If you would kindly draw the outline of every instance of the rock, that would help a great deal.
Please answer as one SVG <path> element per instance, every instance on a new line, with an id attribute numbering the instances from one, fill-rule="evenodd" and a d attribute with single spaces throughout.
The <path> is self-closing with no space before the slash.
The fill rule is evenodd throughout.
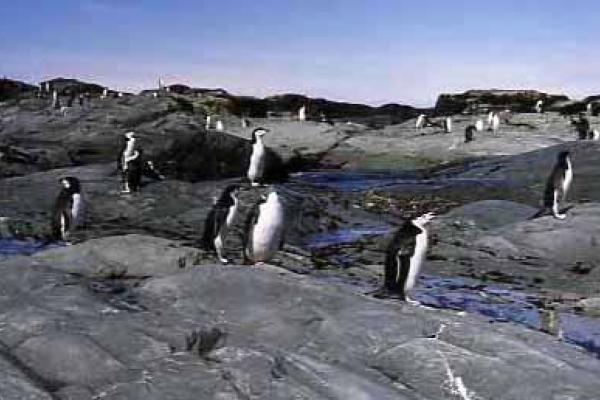
<path id="1" fill-rule="evenodd" d="M 94 95 L 99 95 L 103 93 L 104 87 L 100 85 L 92 83 L 83 82 L 76 79 L 58 77 L 47 81 L 40 82 L 40 86 L 43 88 L 49 85 L 51 91 L 56 90 L 59 95 L 67 95 L 73 93 L 77 94 L 82 93 L 88 93 Z"/>
<path id="2" fill-rule="evenodd" d="M 31 93 L 38 89 L 36 87 L 26 83 L 5 78 L 1 78 L 0 81 L 0 101 L 5 101 L 9 99 L 13 99 L 17 98 L 23 94 L 27 93 Z"/>
<path id="3" fill-rule="evenodd" d="M 538 100 L 544 100 L 544 107 L 552 106 L 554 102 L 569 100 L 567 96 L 561 95 L 553 95 L 533 90 L 502 90 L 493 89 L 489 90 L 470 90 L 460 94 L 441 94 L 438 98 L 435 107 L 436 114 L 454 114 L 485 109 L 503 110 L 508 109 L 515 112 L 533 112 L 533 108 Z"/>
<path id="4" fill-rule="evenodd" d="M 510 324 L 489 324 L 485 319 L 365 297 L 335 284 L 287 273 L 272 266 L 259 267 L 205 265 L 168 271 L 174 254 L 157 252 L 151 269 L 163 272 L 138 282 L 120 281 L 128 287 L 130 301 L 136 300 L 141 311 L 115 307 L 124 294 L 94 291 L 85 268 L 77 275 L 67 254 L 57 259 L 55 250 L 37 255 L 28 265 L 22 257 L 0 263 L 0 327 L 0 342 L 8 344 L 5 352 L 0 351 L 0 365 L 11 364 L 0 377 L 0 387 L 16 386 L 15 398 L 114 398 L 141 399 L 252 398 L 290 399 L 295 397 L 343 399 L 358 395 L 366 399 L 448 399 L 461 387 L 480 398 L 549 398 L 567 395 L 574 399 L 593 399 L 600 389 L 597 379 L 600 361 L 550 336 Z M 122 252 L 119 240 L 127 240 L 130 249 L 128 265 L 144 265 L 148 260 L 147 248 L 155 246 L 158 239 L 142 236 L 131 238 L 110 238 L 94 244 L 105 256 Z M 197 351 L 186 351 L 186 338 L 193 332 L 209 332 L 218 330 L 226 336 L 200 356 Z M 110 256 L 97 258 L 95 270 L 107 269 L 114 261 Z M 62 251 L 83 254 L 85 245 L 74 245 Z M 516 383 L 507 390 L 506 381 Z"/>

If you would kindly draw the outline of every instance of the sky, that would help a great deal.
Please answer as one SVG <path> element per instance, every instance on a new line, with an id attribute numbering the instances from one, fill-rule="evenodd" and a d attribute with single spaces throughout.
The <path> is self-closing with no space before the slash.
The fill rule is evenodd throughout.
<path id="1" fill-rule="evenodd" d="M 596 42 L 600 34 L 600 2 L 596 0 L 567 1 L 563 0 L 284 0 L 3 0 L 0 9 L 0 75 L 35 83 L 56 76 L 73 77 L 109 86 L 114 89 L 132 91 L 156 87 L 159 75 L 168 84 L 181 83 L 196 87 L 220 87 L 236 94 L 263 96 L 292 92 L 317 97 L 379 105 L 391 102 L 431 107 L 440 93 L 492 88 L 535 89 L 577 98 L 600 93 L 600 53 Z"/>

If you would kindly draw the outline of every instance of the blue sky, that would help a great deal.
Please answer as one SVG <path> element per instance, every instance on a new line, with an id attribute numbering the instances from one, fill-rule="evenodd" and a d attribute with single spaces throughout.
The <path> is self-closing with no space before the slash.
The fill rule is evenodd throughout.
<path id="1" fill-rule="evenodd" d="M 131 91 L 155 86 L 159 74 L 169 83 L 179 82 L 199 87 L 222 87 L 234 93 L 260 96 L 288 92 L 375 104 L 394 102 L 425 106 L 432 105 L 439 93 L 462 91 L 472 88 L 530 88 L 562 93 L 577 98 L 600 93 L 600 53 L 595 42 L 600 35 L 600 2 L 593 0 L 580 1 L 552 0 L 489 1 L 481 0 L 99 0 L 20 0 L 3 2 L 0 13 L 0 74 L 32 82 L 56 76 L 76 77 Z"/>

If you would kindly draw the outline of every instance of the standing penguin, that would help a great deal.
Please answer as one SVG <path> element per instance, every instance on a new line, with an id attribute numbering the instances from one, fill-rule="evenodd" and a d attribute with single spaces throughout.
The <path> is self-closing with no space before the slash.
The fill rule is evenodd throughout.
<path id="1" fill-rule="evenodd" d="M 468 143 L 474 140 L 474 132 L 478 130 L 477 129 L 475 125 L 468 125 L 465 130 L 465 143 Z"/>
<path id="2" fill-rule="evenodd" d="M 492 111 L 491 110 L 488 114 L 487 122 L 488 126 L 491 126 L 492 124 L 492 120 L 495 113 Z"/>
<path id="3" fill-rule="evenodd" d="M 134 132 L 127 132 L 124 136 L 124 140 L 120 148 L 117 160 L 117 165 L 118 169 L 121 173 L 122 191 L 124 193 L 130 193 L 131 189 L 130 184 L 133 177 L 135 181 L 135 177 L 130 168 L 132 161 L 138 159 L 140 155 L 136 148 L 136 137 Z"/>
<path id="4" fill-rule="evenodd" d="M 247 219 L 243 237 L 244 259 L 246 263 L 257 263 L 269 261 L 279 249 L 283 248 L 285 216 L 284 208 L 279 195 L 274 189 L 268 195 L 266 199 L 256 204 Z"/>
<path id="5" fill-rule="evenodd" d="M 79 180 L 74 177 L 63 177 L 60 181 L 62 188 L 56 200 L 53 211 L 51 224 L 53 237 L 56 240 L 60 240 L 67 241 L 71 233 L 81 222 L 83 218 L 83 201 L 81 195 L 81 186 Z"/>
<path id="6" fill-rule="evenodd" d="M 491 120 L 491 129 L 493 133 L 494 134 L 496 134 L 498 132 L 500 125 L 500 118 L 498 114 L 496 113 L 494 113 Z"/>
<path id="7" fill-rule="evenodd" d="M 240 185 L 228 185 L 225 189 L 208 214 L 205 222 L 202 243 L 204 249 L 207 250 L 215 251 L 220 262 L 226 265 L 229 261 L 224 255 L 223 249 L 226 236 L 238 213 L 239 203 L 237 196 L 240 190 Z"/>
<path id="8" fill-rule="evenodd" d="M 425 123 L 425 116 L 424 114 L 420 114 L 417 118 L 415 125 L 416 130 L 419 131 L 424 127 Z"/>
<path id="9" fill-rule="evenodd" d="M 573 171 L 569 153 L 568 151 L 561 151 L 558 156 L 556 163 L 548 179 L 544 194 L 544 206 L 546 210 L 550 209 L 556 219 L 564 219 L 567 214 L 559 214 L 559 202 L 564 202 L 570 188 L 573 178 Z"/>
<path id="10" fill-rule="evenodd" d="M 425 257 L 428 245 L 428 233 L 424 226 L 435 217 L 433 213 L 427 213 L 418 217 L 408 221 L 395 233 L 387 248 L 385 262 L 384 282 L 383 286 L 375 295 L 376 297 L 397 296 L 404 301 L 410 301 L 408 294 L 414 286 L 418 277 L 421 265 Z"/>
<path id="11" fill-rule="evenodd" d="M 252 186 L 259 186 L 259 182 L 263 177 L 266 161 L 266 149 L 264 145 L 262 137 L 269 131 L 261 126 L 253 130 L 251 144 L 252 142 L 252 151 L 247 176 Z"/>
<path id="12" fill-rule="evenodd" d="M 484 127 L 484 125 L 483 120 L 480 119 L 476 121 L 475 125 L 474 125 L 477 131 L 479 132 L 483 131 Z"/>
<path id="13" fill-rule="evenodd" d="M 543 113 L 543 107 L 544 103 L 541 99 L 537 101 L 534 107 L 536 113 Z"/>
<path id="14" fill-rule="evenodd" d="M 443 126 L 445 133 L 451 133 L 452 131 L 452 117 L 449 116 L 445 118 L 443 122 Z"/>

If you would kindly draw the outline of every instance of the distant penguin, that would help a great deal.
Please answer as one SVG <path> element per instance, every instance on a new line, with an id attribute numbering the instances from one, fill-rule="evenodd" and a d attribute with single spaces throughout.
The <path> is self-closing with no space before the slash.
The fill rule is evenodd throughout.
<path id="1" fill-rule="evenodd" d="M 276 191 L 272 190 L 268 195 L 266 199 L 260 202 L 253 208 L 246 221 L 243 239 L 244 257 L 246 263 L 253 263 L 268 262 L 275 254 L 279 250 L 283 247 L 285 219 L 285 211 L 280 197 Z"/>
<path id="2" fill-rule="evenodd" d="M 208 214 L 204 226 L 204 231 L 202 241 L 203 249 L 208 250 L 215 251 L 220 262 L 227 265 L 228 261 L 224 254 L 224 243 L 228 232 L 235 220 L 238 214 L 239 202 L 237 196 L 240 190 L 240 185 L 228 185 L 225 189 Z"/>
<path id="3" fill-rule="evenodd" d="M 493 117 L 495 113 L 492 111 L 491 110 L 488 114 L 487 122 L 488 126 L 491 126 L 492 124 Z"/>
<path id="4" fill-rule="evenodd" d="M 243 128 L 247 128 L 248 126 L 248 120 L 245 118 L 241 118 L 241 127 Z"/>
<path id="5" fill-rule="evenodd" d="M 104 99 L 108 97 L 108 90 L 109 89 L 105 88 L 104 87 L 103 92 L 101 96 L 102 99 Z"/>
<path id="6" fill-rule="evenodd" d="M 259 181 L 261 181 L 263 177 L 266 164 L 266 149 L 263 142 L 263 137 L 268 131 L 267 129 L 260 127 L 253 130 L 251 144 L 252 142 L 252 153 L 250 159 L 249 167 L 247 172 L 247 176 L 252 186 L 259 186 Z"/>
<path id="7" fill-rule="evenodd" d="M 222 121 L 223 120 L 217 120 L 216 125 L 216 130 L 219 132 L 223 132 L 224 130 L 224 125 Z"/>
<path id="8" fill-rule="evenodd" d="M 382 295 L 389 295 L 398 296 L 401 300 L 410 301 L 408 297 L 409 292 L 413 289 L 418 278 L 422 263 L 426 255 L 428 244 L 428 233 L 424 226 L 435 217 L 433 213 L 426 213 L 405 223 L 394 235 L 389 244 L 386 253 L 385 262 L 384 281 L 383 288 L 375 295 L 378 297 Z"/>
<path id="9" fill-rule="evenodd" d="M 588 116 L 591 116 L 592 114 L 592 110 L 593 112 L 592 107 L 593 107 L 592 103 L 587 103 L 586 108 L 586 112 Z"/>
<path id="10" fill-rule="evenodd" d="M 592 130 L 592 140 L 596 141 L 600 140 L 600 131 L 597 130 L 597 129 L 593 129 L 595 130 Z"/>
<path id="11" fill-rule="evenodd" d="M 475 127 L 478 132 L 482 132 L 484 128 L 484 125 L 483 120 L 480 119 L 476 121 L 475 126 Z"/>
<path id="12" fill-rule="evenodd" d="M 445 133 L 451 133 L 452 131 L 452 118 L 450 117 L 446 117 L 443 122 L 443 125 Z"/>
<path id="13" fill-rule="evenodd" d="M 153 92 L 152 95 L 153 98 L 157 98 L 158 97 L 158 93 L 157 92 Z"/>
<path id="14" fill-rule="evenodd" d="M 118 99 L 119 98 L 122 98 L 123 97 L 123 93 L 119 91 L 117 94 Z"/>
<path id="15" fill-rule="evenodd" d="M 571 184 L 573 179 L 573 170 L 569 153 L 568 151 L 561 151 L 558 156 L 556 163 L 547 181 L 544 193 L 544 208 L 533 217 L 531 218 L 535 218 L 544 214 L 546 210 L 551 210 L 555 218 L 560 219 L 564 219 L 567 215 L 559 213 L 559 203 L 564 202 L 568 193 Z"/>
<path id="16" fill-rule="evenodd" d="M 306 121 L 306 106 L 302 106 L 299 110 L 298 113 L 298 117 L 299 121 Z"/>
<path id="17" fill-rule="evenodd" d="M 210 130 L 211 124 L 211 116 L 209 115 L 206 116 L 205 130 Z"/>
<path id="18" fill-rule="evenodd" d="M 544 103 L 541 99 L 537 101 L 534 107 L 536 112 L 539 113 L 543 113 L 543 107 Z"/>
<path id="19" fill-rule="evenodd" d="M 133 181 L 136 182 L 136 170 L 132 175 L 132 171 L 130 170 L 131 162 L 135 160 L 139 157 L 139 153 L 136 149 L 136 137 L 134 132 L 127 132 L 124 136 L 124 140 L 120 148 L 117 161 L 118 170 L 121 172 L 122 190 L 123 193 L 130 193 L 132 189 L 129 184 Z"/>
<path id="20" fill-rule="evenodd" d="M 61 106 L 60 101 L 58 97 L 58 94 L 56 90 L 55 89 L 52 93 L 52 108 L 55 109 L 60 109 Z"/>
<path id="21" fill-rule="evenodd" d="M 468 125 L 465 129 L 465 143 L 468 143 L 474 140 L 474 134 L 477 130 L 478 129 L 474 126 L 476 125 Z"/>
<path id="22" fill-rule="evenodd" d="M 81 222 L 83 218 L 83 201 L 81 195 L 81 186 L 79 180 L 73 177 L 65 177 L 60 180 L 62 188 L 56 200 L 53 211 L 52 218 L 52 232 L 54 240 L 59 240 L 68 241 L 70 234 Z"/>
<path id="23" fill-rule="evenodd" d="M 83 93 L 80 93 L 78 96 L 78 102 L 80 107 L 83 107 L 84 105 L 85 97 Z"/>
<path id="24" fill-rule="evenodd" d="M 494 113 L 491 123 L 491 129 L 494 134 L 495 134 L 498 132 L 500 125 L 500 118 L 498 114 L 496 113 Z"/>
<path id="25" fill-rule="evenodd" d="M 415 128 L 419 131 L 424 127 L 425 121 L 425 116 L 424 114 L 420 114 L 416 119 Z"/>

